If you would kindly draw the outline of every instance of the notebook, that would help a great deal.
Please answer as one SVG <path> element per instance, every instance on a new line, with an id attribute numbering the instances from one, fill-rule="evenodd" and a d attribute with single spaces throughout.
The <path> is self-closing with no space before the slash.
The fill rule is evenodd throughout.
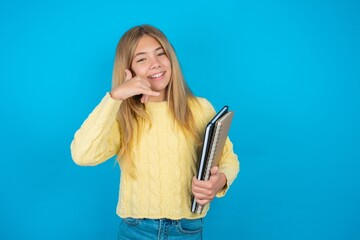
<path id="1" fill-rule="evenodd" d="M 197 179 L 202 180 L 208 180 L 210 177 L 210 170 L 212 166 L 217 166 L 220 160 L 228 133 L 233 116 L 233 112 L 228 110 L 227 105 L 215 115 L 215 116 L 208 124 L 206 128 L 205 133 L 203 145 L 201 153 L 199 168 L 197 176 Z M 202 213 L 203 206 L 197 204 L 196 200 L 193 196 L 191 211 L 194 213 Z"/>
<path id="2" fill-rule="evenodd" d="M 198 180 L 203 180 L 204 172 L 204 168 L 208 154 L 214 130 L 214 128 L 216 121 L 220 119 L 222 116 L 228 112 L 228 106 L 224 106 L 213 118 L 207 125 L 205 129 L 205 131 L 203 143 L 200 160 L 197 177 Z"/>

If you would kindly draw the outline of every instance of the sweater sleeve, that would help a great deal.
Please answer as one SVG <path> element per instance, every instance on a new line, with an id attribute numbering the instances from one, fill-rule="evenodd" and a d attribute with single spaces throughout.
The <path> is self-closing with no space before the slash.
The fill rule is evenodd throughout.
<path id="1" fill-rule="evenodd" d="M 95 166 L 107 160 L 119 152 L 120 146 L 120 136 L 119 125 L 116 119 L 116 115 L 120 106 L 121 102 L 111 98 L 109 93 L 107 93 L 102 100 L 92 112 L 77 131 L 71 144 L 71 152 L 73 160 L 76 164 L 83 166 Z"/>

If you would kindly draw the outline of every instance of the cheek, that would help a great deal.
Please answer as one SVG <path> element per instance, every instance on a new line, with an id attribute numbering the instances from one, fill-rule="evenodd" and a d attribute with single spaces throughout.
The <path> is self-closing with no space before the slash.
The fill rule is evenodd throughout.
<path id="1" fill-rule="evenodd" d="M 164 65 L 162 66 L 165 66 L 170 69 L 171 69 L 171 64 L 169 60 L 167 59 L 165 60 L 164 60 L 162 64 Z"/>
<path id="2" fill-rule="evenodd" d="M 140 77 L 146 76 L 146 68 L 141 66 L 132 66 L 132 70 L 135 75 L 138 76 L 142 76 Z"/>

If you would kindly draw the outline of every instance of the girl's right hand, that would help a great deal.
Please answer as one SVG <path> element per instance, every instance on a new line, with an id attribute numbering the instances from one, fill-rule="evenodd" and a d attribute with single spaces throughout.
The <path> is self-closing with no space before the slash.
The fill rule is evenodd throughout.
<path id="1" fill-rule="evenodd" d="M 117 87 L 113 89 L 110 93 L 110 95 L 113 99 L 118 100 L 124 100 L 128 98 L 133 96 L 142 94 L 141 102 L 145 103 L 147 102 L 149 97 L 152 96 L 159 96 L 160 93 L 158 92 L 153 91 L 149 82 L 142 78 L 137 76 L 133 77 L 132 78 L 132 74 L 127 68 L 125 71 L 126 74 L 125 81 Z"/>

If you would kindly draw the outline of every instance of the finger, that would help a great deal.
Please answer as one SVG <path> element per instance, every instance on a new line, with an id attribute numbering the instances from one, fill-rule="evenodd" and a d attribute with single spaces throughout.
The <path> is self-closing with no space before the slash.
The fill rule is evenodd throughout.
<path id="1" fill-rule="evenodd" d="M 142 94 L 150 96 L 159 96 L 160 94 L 161 93 L 150 90 L 145 90 L 141 92 Z"/>
<path id="2" fill-rule="evenodd" d="M 207 184 L 204 186 L 192 184 L 192 192 L 195 194 L 210 195 L 213 193 L 211 186 L 210 186 Z"/>
<path id="3" fill-rule="evenodd" d="M 193 194 L 196 198 L 201 199 L 207 199 L 211 197 L 209 196 L 213 195 L 209 192 L 202 190 L 204 189 L 199 189 L 193 188 L 192 191 Z"/>
<path id="4" fill-rule="evenodd" d="M 202 205 L 214 199 L 214 196 L 210 196 L 199 194 L 194 194 L 194 196 L 195 198 L 198 203 L 200 202 L 201 204 Z M 207 202 L 204 202 L 205 201 Z"/>
<path id="5" fill-rule="evenodd" d="M 207 189 L 207 184 L 206 182 L 208 181 L 196 180 L 198 179 L 193 179 L 192 186 L 193 189 Z"/>
<path id="6" fill-rule="evenodd" d="M 206 198 L 206 194 L 200 191 L 198 190 L 200 189 L 192 188 L 192 194 L 193 194 L 195 198 L 200 199 L 200 200 Z"/>
<path id="7" fill-rule="evenodd" d="M 200 194 L 194 194 L 195 199 L 198 201 L 201 200 L 199 201 L 204 200 L 208 200 L 208 198 Z"/>
<path id="8" fill-rule="evenodd" d="M 150 89 L 151 85 L 150 83 L 142 78 L 138 77 L 136 77 L 139 84 L 142 84 L 140 85 L 144 88 L 142 89 Z"/>
<path id="9" fill-rule="evenodd" d="M 209 196 L 213 194 L 213 190 L 210 188 L 205 188 L 196 186 L 192 186 L 192 192 L 197 194 L 201 194 L 207 196 Z"/>
<path id="10" fill-rule="evenodd" d="M 194 176 L 192 180 L 192 184 L 193 188 L 194 186 L 198 187 L 202 186 L 202 184 L 204 181 L 199 180 Z"/>
<path id="11" fill-rule="evenodd" d="M 125 72 L 125 81 L 127 81 L 131 79 L 132 78 L 132 74 L 130 70 L 126 69 Z"/>
<path id="12" fill-rule="evenodd" d="M 211 172 L 210 170 L 212 176 L 215 175 L 219 174 L 218 173 L 218 168 L 219 167 L 215 166 L 211 168 Z"/>
<path id="13" fill-rule="evenodd" d="M 143 94 L 141 99 L 141 103 L 145 103 L 144 104 L 148 102 L 149 96 L 150 95 L 147 95 Z"/>
<path id="14" fill-rule="evenodd" d="M 210 182 L 209 180 L 205 181 L 206 180 L 198 180 L 194 175 L 192 182 L 193 186 L 197 186 L 196 187 L 208 189 L 209 188 L 211 183 Z"/>
<path id="15" fill-rule="evenodd" d="M 210 202 L 210 200 L 200 200 L 196 199 L 196 202 L 200 205 L 202 206 Z"/>
<path id="16" fill-rule="evenodd" d="M 194 194 L 194 200 L 196 201 L 198 205 L 202 206 L 206 204 L 205 200 L 206 201 L 207 200 L 197 198 Z"/>

